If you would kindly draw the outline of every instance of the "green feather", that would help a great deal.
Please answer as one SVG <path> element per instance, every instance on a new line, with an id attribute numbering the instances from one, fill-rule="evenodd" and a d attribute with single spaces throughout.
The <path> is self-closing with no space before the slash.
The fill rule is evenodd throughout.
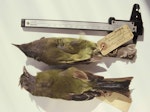
<path id="1" fill-rule="evenodd" d="M 31 93 L 32 94 L 36 96 L 43 96 L 53 98 L 57 98 L 69 100 L 88 100 L 93 98 L 96 96 L 104 95 L 105 93 L 116 92 L 120 93 L 124 95 L 129 96 L 129 91 L 128 87 L 132 78 L 132 77 L 125 78 L 105 79 L 101 76 L 96 76 L 90 73 L 86 72 L 85 72 L 74 67 L 71 67 L 65 70 L 59 69 L 49 70 L 37 73 L 37 76 L 33 76 L 28 73 L 25 68 L 23 75 L 21 75 L 20 82 L 21 86 Z"/>
<path id="2" fill-rule="evenodd" d="M 49 85 L 50 88 L 48 89 L 46 94 L 48 94 L 51 96 L 49 97 L 60 98 L 68 98 L 69 96 L 68 92 L 69 93 L 78 94 L 82 94 L 83 92 L 91 89 L 90 85 L 89 84 L 88 80 L 83 80 L 76 78 L 73 77 L 72 73 L 78 70 L 76 69 L 72 67 L 73 68 L 69 68 L 69 69 L 64 71 L 60 70 L 51 70 L 43 72 L 38 73 L 36 79 L 37 85 L 36 85 L 37 87 L 35 88 L 42 88 L 42 89 L 44 88 L 40 86 L 44 83 L 47 85 Z M 40 93 L 44 91 L 41 91 L 41 89 L 36 89 L 36 90 L 34 94 Z"/>
<path id="3" fill-rule="evenodd" d="M 43 38 L 39 40 L 38 40 L 25 44 L 19 45 L 15 45 L 24 52 L 26 56 L 33 58 L 39 61 L 41 61 L 47 64 L 51 65 L 66 64 L 70 64 L 87 60 L 91 59 L 93 55 L 93 52 L 96 48 L 96 44 L 92 42 L 85 40 L 73 38 Z"/>

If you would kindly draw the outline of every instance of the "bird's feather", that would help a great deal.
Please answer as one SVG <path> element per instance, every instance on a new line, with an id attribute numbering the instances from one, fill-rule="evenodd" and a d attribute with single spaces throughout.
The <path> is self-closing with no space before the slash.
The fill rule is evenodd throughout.
<path id="1" fill-rule="evenodd" d="M 132 79 L 132 77 L 118 78 L 114 78 L 105 79 L 104 77 L 100 76 L 93 75 L 92 73 L 86 72 L 81 70 L 74 67 L 70 67 L 70 68 L 64 70 L 60 69 L 57 69 L 49 70 L 37 73 L 37 76 L 33 76 L 28 73 L 26 69 L 24 69 L 24 73 L 21 76 L 20 81 L 21 87 L 25 88 L 28 91 L 32 94 L 36 96 L 41 96 L 53 98 L 58 98 L 68 100 L 75 100 L 79 101 L 84 100 L 88 100 L 92 99 L 97 96 L 104 96 L 109 93 L 113 92 L 117 92 L 127 96 L 129 97 L 130 92 L 129 88 L 130 82 Z"/>

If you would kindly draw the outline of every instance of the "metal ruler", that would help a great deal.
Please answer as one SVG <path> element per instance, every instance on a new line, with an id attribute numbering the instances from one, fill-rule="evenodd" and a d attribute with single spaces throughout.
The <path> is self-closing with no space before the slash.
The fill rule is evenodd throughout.
<path id="1" fill-rule="evenodd" d="M 124 24 L 128 24 L 132 31 L 135 32 L 136 32 L 137 28 L 136 30 L 137 27 L 133 24 L 135 23 L 129 22 L 123 22 L 121 21 L 117 22 L 114 20 L 112 24 L 103 23 L 97 22 L 93 22 L 77 21 L 70 21 L 60 20 L 62 21 L 58 20 L 49 20 L 33 19 L 23 19 L 22 22 L 22 27 L 31 27 L 46 28 L 53 28 L 68 29 L 73 29 L 88 30 L 95 30 L 108 31 L 112 31 Z"/>
<path id="2" fill-rule="evenodd" d="M 133 33 L 134 34 L 134 38 L 133 40 L 135 44 L 138 36 L 143 34 L 143 24 L 141 16 L 141 13 L 139 12 L 140 6 L 138 4 L 134 4 L 132 12 L 130 19 L 131 20 L 117 20 L 113 17 L 111 17 L 108 19 L 108 23 L 96 22 L 80 21 L 76 21 L 58 20 L 54 20 L 36 19 L 22 19 L 21 22 L 21 27 L 30 28 L 46 28 L 61 29 L 65 29 L 80 30 L 84 30 L 101 31 L 105 31 L 110 32 L 116 29 L 117 28 L 121 27 L 123 25 L 127 24 Z"/>

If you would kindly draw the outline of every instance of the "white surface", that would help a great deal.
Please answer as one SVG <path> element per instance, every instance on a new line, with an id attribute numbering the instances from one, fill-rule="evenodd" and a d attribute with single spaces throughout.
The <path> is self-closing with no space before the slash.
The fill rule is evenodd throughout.
<path id="1" fill-rule="evenodd" d="M 116 60 L 111 58 L 102 60 L 106 62 L 97 63 L 99 66 L 103 66 L 107 71 L 100 73 L 102 75 L 106 77 L 114 77 L 133 76 L 134 78 L 131 84 L 130 88 L 133 89 L 132 94 L 132 103 L 129 112 L 150 112 L 149 100 L 150 102 L 150 71 L 150 66 L 149 68 L 150 58 L 149 60 L 150 54 L 149 50 L 150 44 L 150 38 L 149 34 L 150 24 L 150 2 L 147 0 L 97 0 L 36 0 L 0 0 L 0 52 L 1 50 L 0 60 L 0 112 L 119 112 L 121 111 L 95 98 L 94 100 L 80 102 L 59 100 L 47 98 L 37 97 L 31 95 L 26 91 L 18 86 L 19 78 L 22 73 L 22 69 L 24 65 L 28 67 L 27 68 L 31 73 L 35 74 L 39 69 L 43 69 L 48 66 L 40 63 L 34 62 L 26 58 L 26 57 L 20 50 L 10 44 L 13 43 L 20 44 L 32 41 L 40 38 L 44 36 L 46 37 L 57 36 L 68 36 L 67 34 L 63 35 L 63 34 L 44 32 L 34 32 L 24 31 L 20 26 L 20 22 L 22 18 L 45 19 L 67 20 L 88 21 L 107 22 L 107 19 L 112 16 L 117 19 L 121 19 L 128 20 L 130 17 L 133 4 L 136 3 L 140 4 L 144 26 L 144 39 L 137 42 L 137 57 L 135 62 L 124 61 L 120 60 Z M 99 67 L 95 67 L 94 65 L 90 65 L 89 70 L 98 75 L 100 71 Z M 92 36 L 84 36 L 91 40 L 97 41 L 99 38 Z M 36 67 L 31 65 L 32 63 L 37 64 Z M 74 37 L 78 37 L 80 35 L 71 35 Z"/>

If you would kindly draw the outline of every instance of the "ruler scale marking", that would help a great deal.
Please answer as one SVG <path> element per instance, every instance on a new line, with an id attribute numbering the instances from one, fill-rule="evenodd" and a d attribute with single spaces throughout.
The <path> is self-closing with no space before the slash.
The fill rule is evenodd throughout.
<path id="1" fill-rule="evenodd" d="M 135 32 L 136 27 L 131 23 L 133 22 L 121 22 L 115 21 L 115 22 L 111 24 L 99 22 L 92 22 L 76 21 L 66 21 L 50 20 L 30 19 L 23 19 L 22 22 L 23 26 L 26 27 L 41 28 L 57 28 L 61 29 L 59 28 L 66 29 L 73 29 L 88 30 L 93 30 L 108 31 L 112 31 L 124 24 L 128 24 L 132 31 Z"/>

